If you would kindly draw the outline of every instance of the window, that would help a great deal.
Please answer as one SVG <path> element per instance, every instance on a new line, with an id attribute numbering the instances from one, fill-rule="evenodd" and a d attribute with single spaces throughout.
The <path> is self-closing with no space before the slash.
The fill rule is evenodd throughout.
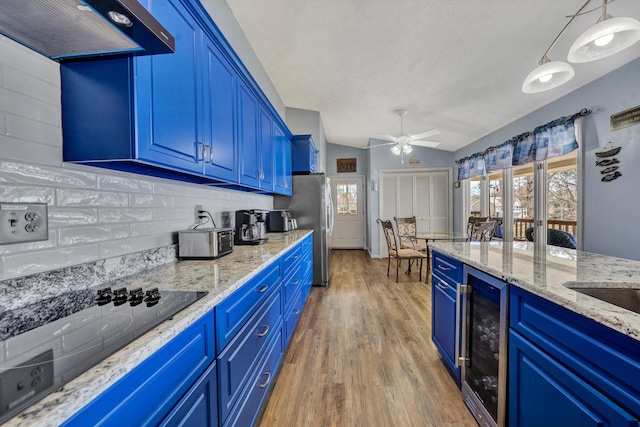
<path id="1" fill-rule="evenodd" d="M 469 192 L 470 199 L 469 202 L 469 209 L 470 211 L 468 216 L 481 216 L 481 179 L 479 175 L 470 179 Z"/>
<path id="2" fill-rule="evenodd" d="M 513 168 L 513 175 L 512 186 L 513 194 L 513 203 L 512 207 L 513 211 L 514 227 L 514 240 L 526 240 L 525 232 L 527 228 L 532 227 L 534 223 L 535 204 L 534 183 L 534 163 L 521 166 Z"/>
<path id="3" fill-rule="evenodd" d="M 548 160 L 547 175 L 547 222 L 548 228 L 560 229 L 568 232 L 575 236 L 577 232 L 577 150 L 564 156 Z"/>
<path id="4" fill-rule="evenodd" d="M 358 215 L 357 192 L 357 182 L 341 182 L 337 184 L 337 215 Z"/>

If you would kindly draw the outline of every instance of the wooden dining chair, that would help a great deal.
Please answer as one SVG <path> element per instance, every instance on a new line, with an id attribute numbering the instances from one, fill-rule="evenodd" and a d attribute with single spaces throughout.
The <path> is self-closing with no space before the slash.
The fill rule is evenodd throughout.
<path id="1" fill-rule="evenodd" d="M 387 275 L 389 276 L 391 258 L 396 258 L 396 283 L 398 280 L 398 273 L 401 261 L 405 259 L 409 261 L 419 261 L 419 279 L 421 282 L 421 278 L 423 261 L 426 257 L 424 253 L 411 248 L 405 248 L 399 247 L 398 241 L 391 220 L 385 220 L 377 219 L 377 222 L 381 224 L 386 241 L 388 250 L 388 264 Z"/>

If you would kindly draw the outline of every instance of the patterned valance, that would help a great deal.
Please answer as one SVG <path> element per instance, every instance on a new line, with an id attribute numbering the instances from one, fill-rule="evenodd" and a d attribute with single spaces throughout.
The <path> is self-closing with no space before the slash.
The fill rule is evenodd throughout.
<path id="1" fill-rule="evenodd" d="M 564 155 L 578 148 L 578 144 L 576 140 L 574 123 L 577 118 L 591 114 L 590 110 L 585 109 L 571 116 L 562 117 L 542 126 L 535 128 L 533 132 L 527 132 L 517 136 L 497 146 L 490 147 L 486 150 L 456 161 L 458 168 L 458 180 L 466 179 L 501 169 L 509 168 Z"/>

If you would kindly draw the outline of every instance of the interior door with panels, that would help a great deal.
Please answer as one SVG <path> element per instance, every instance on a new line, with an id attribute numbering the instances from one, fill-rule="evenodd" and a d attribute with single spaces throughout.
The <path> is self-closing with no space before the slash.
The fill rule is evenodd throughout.
<path id="1" fill-rule="evenodd" d="M 382 172 L 380 180 L 381 184 L 379 202 L 380 218 L 391 220 L 395 217 L 416 217 L 416 224 L 418 232 L 446 232 L 451 230 L 451 200 L 449 170 L 433 170 L 435 171 L 407 172 Z M 380 234 L 379 248 L 382 257 L 387 257 L 387 249 L 383 234 Z"/>

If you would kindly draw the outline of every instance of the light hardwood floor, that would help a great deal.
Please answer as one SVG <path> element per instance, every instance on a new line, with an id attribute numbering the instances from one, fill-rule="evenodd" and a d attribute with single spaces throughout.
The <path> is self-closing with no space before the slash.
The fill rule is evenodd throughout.
<path id="1" fill-rule="evenodd" d="M 431 339 L 431 298 L 430 283 L 419 282 L 416 270 L 410 276 L 400 272 L 399 284 L 395 282 L 395 274 L 386 275 L 387 260 L 370 258 L 365 251 L 334 250 L 331 281 L 328 288 L 313 287 L 285 355 L 275 384 L 257 424 L 262 427 L 371 426 L 393 427 L 398 426 L 478 426 L 462 402 L 459 390 L 446 370 Z"/>

